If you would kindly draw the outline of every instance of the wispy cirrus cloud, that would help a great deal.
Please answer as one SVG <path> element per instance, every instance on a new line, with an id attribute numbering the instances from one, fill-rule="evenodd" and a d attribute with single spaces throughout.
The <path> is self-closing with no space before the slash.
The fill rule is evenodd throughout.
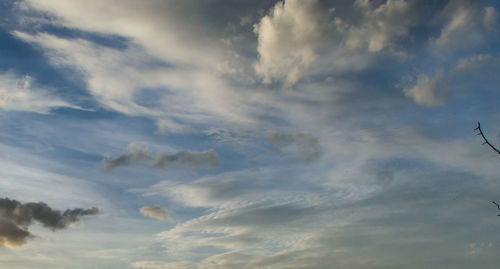
<path id="1" fill-rule="evenodd" d="M 34 78 L 29 75 L 20 76 L 12 72 L 7 72 L 0 74 L 0 109 L 6 111 L 26 111 L 47 114 L 53 109 L 63 107 L 68 107 L 76 109 L 79 109 L 79 107 L 61 99 L 53 90 L 43 87 L 37 84 Z"/>

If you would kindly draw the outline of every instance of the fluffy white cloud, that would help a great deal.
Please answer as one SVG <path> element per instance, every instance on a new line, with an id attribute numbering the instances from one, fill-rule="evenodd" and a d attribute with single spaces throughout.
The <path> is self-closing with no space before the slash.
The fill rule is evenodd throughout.
<path id="1" fill-rule="evenodd" d="M 259 61 L 255 64 L 255 69 L 258 74 L 263 77 L 265 83 L 269 83 L 275 80 L 283 80 L 289 85 L 296 83 L 309 69 L 316 59 L 317 56 L 315 51 L 326 33 L 325 26 L 328 18 L 327 14 L 323 12 L 316 0 L 310 1 L 288 0 L 290 1 L 280 1 L 270 10 L 269 14 L 263 17 L 258 24 L 255 25 L 255 32 L 258 37 L 258 45 Z"/>
<path id="2" fill-rule="evenodd" d="M 404 90 L 405 95 L 412 98 L 415 103 L 428 106 L 434 106 L 442 104 L 444 100 L 444 97 L 439 88 L 443 87 L 440 83 L 442 82 L 443 76 L 443 72 L 438 72 L 434 77 L 430 76 L 426 74 L 420 74 L 417 79 L 415 85 L 407 87 Z"/>

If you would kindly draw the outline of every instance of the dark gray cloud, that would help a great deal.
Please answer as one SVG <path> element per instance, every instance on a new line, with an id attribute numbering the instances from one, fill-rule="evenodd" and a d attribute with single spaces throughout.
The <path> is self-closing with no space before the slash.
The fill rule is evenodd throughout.
<path id="1" fill-rule="evenodd" d="M 26 244 L 27 238 L 31 236 L 30 232 L 20 227 L 13 221 L 8 219 L 0 218 L 0 246 L 20 246 Z"/>
<path id="2" fill-rule="evenodd" d="M 155 168 L 172 168 L 176 166 L 185 166 L 199 168 L 217 168 L 219 165 L 219 158 L 217 154 L 214 150 L 209 150 L 203 152 L 181 151 L 177 153 L 168 155 L 160 155 L 158 156 L 154 165 Z"/>
<path id="3" fill-rule="evenodd" d="M 304 162 L 311 162 L 316 160 L 320 157 L 322 153 L 320 144 L 317 138 L 309 134 L 302 133 L 286 134 L 273 133 L 270 137 L 270 141 L 272 145 L 281 150 L 288 153 L 294 155 L 294 159 Z"/>
<path id="4" fill-rule="evenodd" d="M 182 151 L 172 154 L 158 154 L 153 165 L 154 168 L 163 168 L 168 169 L 181 166 L 196 168 L 215 168 L 219 166 L 219 158 L 217 154 L 213 149 L 201 152 L 187 151 Z M 104 171 L 110 171 L 117 167 L 124 166 L 129 166 L 139 161 L 149 161 L 154 158 L 146 143 L 138 142 L 133 142 L 129 144 L 125 153 L 115 158 L 107 158 L 102 161 Z"/>
<path id="5" fill-rule="evenodd" d="M 103 166 L 104 171 L 110 171 L 115 168 L 121 166 L 127 166 L 131 165 L 137 161 L 146 161 L 151 159 L 151 156 L 146 144 L 133 142 L 134 143 L 130 143 L 125 153 L 115 158 L 107 158 L 102 160 Z"/>
<path id="6" fill-rule="evenodd" d="M 74 209 L 68 209 L 63 212 L 52 208 L 43 202 L 33 203 L 22 203 L 18 201 L 7 198 L 0 198 L 0 246 L 19 246 L 25 244 L 27 239 L 32 236 L 27 227 L 36 221 L 45 227 L 54 231 L 66 228 L 71 224 L 79 222 L 80 217 L 88 215 L 96 215 L 100 213 L 99 209 L 94 207 L 87 209 L 78 208 Z"/>

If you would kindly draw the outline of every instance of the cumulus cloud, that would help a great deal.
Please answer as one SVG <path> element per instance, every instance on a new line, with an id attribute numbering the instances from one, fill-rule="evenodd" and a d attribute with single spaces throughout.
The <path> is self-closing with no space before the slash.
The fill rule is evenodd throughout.
<path id="1" fill-rule="evenodd" d="M 414 100 L 415 103 L 427 106 L 434 106 L 442 104 L 444 100 L 444 96 L 441 94 L 439 92 L 443 78 L 443 72 L 439 72 L 434 77 L 430 76 L 426 74 L 420 74 L 418 77 L 415 85 L 404 88 L 405 96 L 410 97 Z"/>
<path id="2" fill-rule="evenodd" d="M 151 159 L 151 154 L 147 146 L 147 144 L 139 142 L 133 142 L 128 145 L 126 152 L 118 157 L 114 158 L 109 158 L 103 159 L 102 163 L 104 170 L 109 171 L 117 167 L 122 166 L 128 166 L 138 161 L 146 161 Z"/>
<path id="3" fill-rule="evenodd" d="M 316 138 L 310 134 L 301 133 L 287 134 L 274 133 L 270 135 L 270 141 L 272 145 L 287 153 L 292 154 L 293 158 L 305 162 L 311 162 L 316 160 L 320 157 L 322 153 L 321 146 L 317 138 Z"/>
<path id="4" fill-rule="evenodd" d="M 217 168 L 219 165 L 219 158 L 217 153 L 213 150 L 208 150 L 201 152 L 185 151 L 181 151 L 177 153 L 173 154 L 167 154 L 159 155 L 156 159 L 155 163 L 153 167 L 158 168 L 164 168 L 169 169 L 178 166 L 184 166 L 196 168 Z"/>
<path id="5" fill-rule="evenodd" d="M 317 55 L 315 51 L 321 43 L 322 37 L 325 33 L 325 22 L 329 17 L 324 13 L 316 0 L 310 1 L 288 0 L 279 2 L 270 10 L 269 14 L 263 17 L 258 24 L 254 25 L 255 31 L 258 37 L 258 46 L 259 60 L 255 66 L 257 74 L 263 77 L 265 83 L 269 83 L 275 80 L 283 80 L 290 85 L 296 83 L 309 69 L 316 59 Z"/>
<path id="6" fill-rule="evenodd" d="M 158 205 L 150 207 L 144 207 L 140 208 L 140 211 L 144 216 L 159 220 L 173 221 L 172 217 L 169 215 L 166 209 Z"/>
<path id="7" fill-rule="evenodd" d="M 79 108 L 61 99 L 51 92 L 52 90 L 39 86 L 30 75 L 19 76 L 11 72 L 7 72 L 0 75 L 0 109 L 8 111 L 26 111 L 44 114 L 50 113 L 51 109 L 59 107 L 64 107 Z"/>
<path id="8" fill-rule="evenodd" d="M 0 246 L 7 246 L 12 247 L 24 245 L 27 239 L 32 236 L 28 230 L 28 226 L 32 225 L 35 221 L 54 231 L 67 228 L 70 224 L 79 223 L 80 217 L 88 215 L 96 215 L 100 213 L 99 209 L 94 207 L 87 209 L 75 208 L 77 209 L 68 209 L 63 212 L 52 208 L 43 202 L 35 203 L 23 203 L 6 198 L 0 198 Z"/>

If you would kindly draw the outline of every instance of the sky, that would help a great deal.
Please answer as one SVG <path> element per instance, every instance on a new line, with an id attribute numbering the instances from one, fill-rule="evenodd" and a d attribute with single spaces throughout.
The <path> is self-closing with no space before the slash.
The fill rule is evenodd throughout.
<path id="1" fill-rule="evenodd" d="M 498 268 L 500 210 L 491 201 L 500 201 L 499 155 L 477 135 L 478 121 L 489 142 L 500 147 L 500 54 L 499 1 L 487 0 L 355 0 L 160 1 L 114 0 L 0 0 L 0 268 L 146 269 L 287 268 L 331 269 L 450 268 Z"/>

